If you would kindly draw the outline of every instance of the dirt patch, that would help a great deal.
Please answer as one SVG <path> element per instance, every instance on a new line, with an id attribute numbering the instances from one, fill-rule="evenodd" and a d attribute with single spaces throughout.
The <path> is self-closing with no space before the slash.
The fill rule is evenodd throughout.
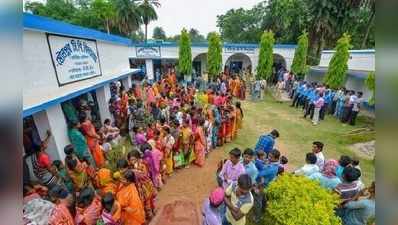
<path id="1" fill-rule="evenodd" d="M 161 218 L 157 221 L 162 221 L 162 223 L 157 223 L 159 224 L 180 225 L 191 224 L 195 225 L 195 223 L 181 223 L 177 222 L 169 223 L 163 223 L 163 221 L 168 216 L 162 216 L 162 211 L 171 204 L 182 199 L 185 199 L 193 204 L 197 208 L 195 209 L 200 211 L 203 201 L 207 198 L 212 190 L 217 187 L 216 176 L 217 165 L 220 160 L 227 157 L 223 147 L 216 149 L 209 153 L 209 156 L 206 160 L 204 167 L 200 168 L 192 164 L 189 169 L 182 169 L 175 171 L 173 175 L 168 180 L 167 178 L 166 183 L 162 189 L 158 194 L 157 208 L 161 210 L 157 213 Z M 178 214 L 177 211 L 172 213 Z M 199 220 L 201 222 L 201 216 Z M 157 225 L 155 222 L 153 225 Z"/>
<path id="2" fill-rule="evenodd" d="M 375 154 L 375 142 L 374 140 L 369 142 L 358 143 L 351 145 L 350 148 L 351 150 L 360 156 L 371 160 L 374 158 Z"/>
<path id="3" fill-rule="evenodd" d="M 189 200 L 176 200 L 176 201 L 166 204 L 161 210 L 155 218 L 151 221 L 150 225 L 200 225 L 200 215 L 196 204 Z"/>

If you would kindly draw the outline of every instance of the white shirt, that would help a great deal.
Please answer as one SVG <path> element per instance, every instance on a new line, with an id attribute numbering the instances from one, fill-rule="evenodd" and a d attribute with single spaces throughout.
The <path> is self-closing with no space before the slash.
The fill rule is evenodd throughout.
<path id="1" fill-rule="evenodd" d="M 319 168 L 321 170 L 323 170 L 323 169 L 325 162 L 325 158 L 322 152 L 319 152 L 315 154 L 317 158 L 316 166 L 317 164 Z"/>
<path id="2" fill-rule="evenodd" d="M 312 174 L 320 171 L 318 166 L 315 164 L 305 164 L 304 166 L 298 169 L 294 172 L 294 174 L 299 175 L 309 176 L 312 175 Z"/>

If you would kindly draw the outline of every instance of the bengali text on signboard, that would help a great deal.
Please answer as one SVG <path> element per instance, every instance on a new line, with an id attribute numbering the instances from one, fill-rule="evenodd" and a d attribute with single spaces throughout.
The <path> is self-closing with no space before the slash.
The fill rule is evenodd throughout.
<path id="1" fill-rule="evenodd" d="M 101 71 L 96 41 L 77 38 L 54 35 L 48 35 L 48 41 L 51 55 L 59 85 L 63 85 L 74 82 L 102 75 Z"/>

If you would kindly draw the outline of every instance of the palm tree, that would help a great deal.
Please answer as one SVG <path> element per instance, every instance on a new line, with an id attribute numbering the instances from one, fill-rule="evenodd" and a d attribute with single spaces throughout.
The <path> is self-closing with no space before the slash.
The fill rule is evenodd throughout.
<path id="1" fill-rule="evenodd" d="M 142 22 L 139 9 L 138 10 L 137 0 L 113 0 L 113 5 L 115 6 L 116 12 L 116 22 L 118 26 L 120 32 L 127 36 L 130 36 L 133 32 L 137 30 Z"/>
<path id="2" fill-rule="evenodd" d="M 141 4 L 139 6 L 139 12 L 140 10 L 142 20 L 145 26 L 145 43 L 147 40 L 147 27 L 150 21 L 157 20 L 157 15 L 154 7 L 160 7 L 161 5 L 159 1 L 160 0 L 140 0 Z"/>

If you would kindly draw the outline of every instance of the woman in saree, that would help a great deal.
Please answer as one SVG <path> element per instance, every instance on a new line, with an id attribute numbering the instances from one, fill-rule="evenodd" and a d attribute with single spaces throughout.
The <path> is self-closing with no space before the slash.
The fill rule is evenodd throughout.
<path id="1" fill-rule="evenodd" d="M 126 170 L 120 180 L 121 182 L 121 188 L 116 195 L 116 200 L 120 203 L 121 209 L 121 220 L 122 224 L 127 225 L 141 225 L 145 223 L 145 213 L 143 205 L 139 196 L 139 194 L 135 185 L 136 179 L 133 170 Z"/>
<path id="2" fill-rule="evenodd" d="M 100 197 L 96 195 L 94 189 L 91 187 L 85 187 L 80 193 L 77 199 L 77 205 L 76 212 L 75 221 L 77 225 L 94 225 L 98 222 L 96 221 L 101 218 L 102 207 Z"/>
<path id="3" fill-rule="evenodd" d="M 238 75 L 235 79 L 235 83 L 234 81 L 235 84 L 233 89 L 232 90 L 232 95 L 237 98 L 241 97 L 240 96 L 241 82 L 239 78 L 239 77 Z"/>
<path id="4" fill-rule="evenodd" d="M 121 112 L 122 120 L 125 120 L 127 117 L 127 113 L 129 104 L 128 103 L 129 97 L 126 91 L 124 90 L 122 91 L 121 92 Z"/>
<path id="5" fill-rule="evenodd" d="M 94 163 L 92 156 L 89 151 L 86 138 L 84 136 L 80 131 L 81 125 L 78 121 L 72 121 L 69 126 L 68 135 L 69 139 L 73 145 L 74 147 L 74 152 L 79 159 L 79 160 L 88 159 L 93 163 Z"/>
<path id="6" fill-rule="evenodd" d="M 244 116 L 243 111 L 241 107 L 241 103 L 239 101 L 235 103 L 236 115 L 236 128 L 235 132 L 237 133 L 238 130 L 242 128 L 242 121 Z"/>
<path id="7" fill-rule="evenodd" d="M 206 139 L 204 131 L 204 124 L 205 120 L 203 118 L 199 118 L 198 125 L 195 130 L 195 141 L 194 145 L 195 159 L 195 164 L 201 167 L 203 167 L 205 162 L 206 144 Z"/>
<path id="8" fill-rule="evenodd" d="M 175 143 L 175 139 L 174 138 L 171 134 L 170 129 L 168 126 L 164 126 L 163 128 L 164 136 L 162 139 L 164 148 L 164 155 L 166 167 L 166 174 L 170 177 L 173 172 L 173 147 Z"/>
<path id="9" fill-rule="evenodd" d="M 143 204 L 145 212 L 146 217 L 149 221 L 155 214 L 155 201 L 157 193 L 152 181 L 150 177 L 148 172 L 148 168 L 146 164 L 137 150 L 134 150 L 128 153 L 129 168 L 134 172 L 136 179 L 135 184 L 141 200 Z"/>
<path id="10" fill-rule="evenodd" d="M 96 164 L 97 168 L 102 168 L 105 162 L 103 153 L 101 147 L 99 143 L 100 137 L 96 132 L 95 128 L 91 121 L 87 119 L 86 115 L 83 112 L 80 116 L 81 128 L 82 129 L 87 141 L 88 146 Z"/>
<path id="11" fill-rule="evenodd" d="M 162 175 L 161 175 L 163 168 L 163 154 L 156 146 L 156 141 L 152 139 L 147 141 L 149 142 L 148 143 L 151 147 L 150 154 L 151 152 L 153 163 L 153 165 L 152 170 L 153 168 L 152 174 L 154 175 L 153 180 L 153 182 L 156 188 L 158 188 L 159 191 L 162 186 L 163 186 Z"/>
<path id="12" fill-rule="evenodd" d="M 107 193 L 110 193 L 115 194 L 116 192 L 117 187 L 113 180 L 111 170 L 110 170 L 106 168 L 101 168 L 101 169 L 97 171 L 96 181 L 97 185 L 95 185 L 99 188 L 100 192 L 100 195 L 103 196 Z"/>
<path id="13" fill-rule="evenodd" d="M 193 133 L 190 127 L 189 122 L 191 122 L 187 119 L 184 119 L 183 124 L 183 126 L 181 130 L 181 134 L 182 146 L 181 144 L 183 155 L 184 153 L 184 162 L 185 168 L 189 168 L 191 151 L 192 144 L 193 138 L 192 133 Z"/>

